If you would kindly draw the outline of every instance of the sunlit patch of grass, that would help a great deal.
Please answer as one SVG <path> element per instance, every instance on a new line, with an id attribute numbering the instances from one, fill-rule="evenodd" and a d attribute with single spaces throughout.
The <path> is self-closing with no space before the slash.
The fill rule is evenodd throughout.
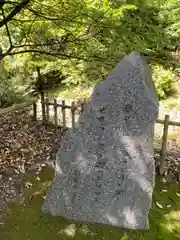
<path id="1" fill-rule="evenodd" d="M 49 95 L 55 97 L 57 97 L 64 100 L 69 99 L 80 100 L 89 99 L 93 91 L 94 85 L 93 85 L 89 87 L 71 86 L 65 86 L 58 88 L 55 90 L 49 92 Z"/>
<path id="2" fill-rule="evenodd" d="M 180 99 L 176 97 L 170 97 L 165 100 L 162 100 L 161 102 L 164 106 L 165 108 L 171 110 L 172 108 L 176 108 L 180 107 Z"/>
<path id="3" fill-rule="evenodd" d="M 172 211 L 169 213 L 165 215 L 166 220 L 167 218 L 168 224 L 164 227 L 167 227 L 169 231 L 174 232 L 178 232 L 177 229 L 180 229 L 180 210 L 178 211 Z M 180 237 L 180 232 L 179 235 Z"/>
<path id="4" fill-rule="evenodd" d="M 65 228 L 66 229 L 62 229 L 57 233 L 60 235 L 66 235 L 68 237 L 74 238 L 74 237 L 76 234 L 76 225 L 74 224 L 70 224 L 70 225 Z"/>
<path id="5" fill-rule="evenodd" d="M 44 200 L 43 198 L 47 189 L 49 188 L 51 179 L 53 175 L 53 171 L 47 168 L 43 170 L 40 177 L 41 181 L 37 181 L 32 177 L 27 179 L 33 184 L 32 188 L 26 189 L 25 193 L 26 197 L 26 206 L 21 206 L 16 203 L 10 205 L 11 213 L 6 216 L 5 223 L 5 227 L 0 235 L 0 239 L 5 240 L 17 240 L 21 239 L 26 240 L 60 240 L 67 240 L 71 239 L 76 240 L 140 240 L 180 240 L 180 199 L 179 195 L 180 191 L 179 187 L 175 183 L 173 184 L 163 183 L 159 177 L 157 177 L 154 190 L 152 207 L 149 214 L 150 226 L 150 231 L 135 231 L 112 227 L 99 224 L 87 224 L 74 222 L 60 217 L 54 217 L 42 213 L 41 208 Z"/>

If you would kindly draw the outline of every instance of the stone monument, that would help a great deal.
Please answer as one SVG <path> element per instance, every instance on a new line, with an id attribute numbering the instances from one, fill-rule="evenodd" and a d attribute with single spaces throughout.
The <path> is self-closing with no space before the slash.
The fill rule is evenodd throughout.
<path id="1" fill-rule="evenodd" d="M 153 137 L 154 127 L 158 114 L 158 99 L 152 78 L 151 72 L 145 59 L 138 52 L 133 52 L 129 55 L 124 57 L 107 79 L 98 84 L 93 92 L 91 100 L 79 120 L 74 130 L 69 130 L 62 140 L 61 145 L 56 157 L 55 176 L 54 181 L 43 206 L 43 212 L 73 220 L 91 223 L 99 223 L 126 228 L 147 230 L 149 227 L 148 215 L 151 204 L 153 187 L 155 182 L 155 174 L 153 152 Z"/>

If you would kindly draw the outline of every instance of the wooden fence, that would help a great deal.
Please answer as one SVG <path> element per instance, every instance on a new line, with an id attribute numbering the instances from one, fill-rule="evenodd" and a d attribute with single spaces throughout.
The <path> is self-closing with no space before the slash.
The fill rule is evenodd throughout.
<path id="1" fill-rule="evenodd" d="M 41 93 L 41 97 L 40 101 L 41 105 L 41 109 L 42 121 L 45 123 L 52 123 L 56 125 L 57 126 L 59 126 L 58 121 L 59 116 L 58 115 L 58 108 L 62 109 L 61 110 L 62 125 L 60 127 L 64 128 L 62 129 L 67 129 L 66 116 L 66 109 L 69 109 L 71 113 L 71 125 L 73 129 L 75 126 L 75 116 L 78 110 L 78 114 L 83 113 L 86 102 L 83 102 L 79 104 L 72 102 L 71 105 L 66 104 L 65 100 L 62 100 L 60 104 L 59 102 L 58 104 L 57 99 L 53 99 L 53 101 L 51 101 L 46 97 L 45 97 L 44 93 Z M 162 176 L 164 174 L 165 158 L 166 160 L 167 150 L 168 130 L 169 126 L 175 126 L 180 127 L 180 122 L 172 121 L 170 121 L 170 119 L 169 115 L 166 115 L 164 120 L 157 119 L 156 123 L 164 125 L 163 132 L 161 149 L 158 151 L 160 154 L 160 166 L 159 171 Z M 27 104 L 19 104 L 21 109 L 22 108 L 26 108 L 25 107 L 30 105 L 30 103 L 33 107 L 33 119 L 37 121 L 37 103 L 34 101 Z M 5 109 L 1 112 L 0 110 L 0 114 L 8 112 L 20 108 L 15 105 L 13 106 Z M 54 120 L 50 121 L 49 107 L 53 105 L 53 110 Z M 180 171 L 180 166 L 179 168 L 179 173 Z"/>
<path id="2" fill-rule="evenodd" d="M 65 100 L 63 100 L 61 104 L 58 104 L 56 99 L 55 98 L 53 102 L 50 102 L 48 98 L 45 98 L 43 92 L 41 95 L 42 116 L 42 118 L 43 122 L 49 122 L 49 106 L 52 105 L 54 110 L 54 124 L 57 125 L 57 121 L 58 117 L 57 110 L 58 107 L 61 108 L 62 118 L 62 126 L 65 130 L 67 128 L 66 123 L 66 109 L 70 109 L 71 113 L 71 118 L 72 128 L 76 127 L 75 126 L 75 116 L 76 112 L 80 107 L 80 112 L 83 113 L 86 103 L 84 102 L 79 105 L 81 106 L 77 106 L 73 101 L 71 105 L 66 105 Z M 165 119 L 163 120 L 158 119 L 155 123 L 163 124 L 164 126 L 162 139 L 162 143 L 160 151 L 160 166 L 159 171 L 162 176 L 164 174 L 164 170 L 165 162 L 167 151 L 168 129 L 170 125 L 180 127 L 180 122 L 172 121 L 170 121 L 170 119 L 169 115 L 165 115 Z M 33 106 L 34 112 L 34 119 L 36 119 L 36 105 L 34 102 Z"/>
<path id="3" fill-rule="evenodd" d="M 80 113 L 83 113 L 86 103 L 85 101 L 78 104 L 74 102 L 71 103 L 71 105 L 66 104 L 66 101 L 64 100 L 61 101 L 61 103 L 58 103 L 57 99 L 50 100 L 47 96 L 46 98 L 42 92 L 41 94 L 41 102 L 40 100 L 41 105 L 41 109 L 42 121 L 45 123 L 51 123 L 56 125 L 56 126 L 60 125 L 58 124 L 58 120 L 60 116 L 58 116 L 58 108 L 62 109 L 61 110 L 62 126 L 60 126 L 64 129 L 67 129 L 66 114 L 66 109 L 69 109 L 71 113 L 71 127 L 74 128 L 75 126 L 75 115 L 77 115 L 77 110 L 79 114 Z M 33 105 L 33 119 L 36 120 L 37 118 L 37 103 L 34 102 Z M 50 121 L 50 106 L 53 106 L 53 116 L 54 114 L 53 120 Z"/>

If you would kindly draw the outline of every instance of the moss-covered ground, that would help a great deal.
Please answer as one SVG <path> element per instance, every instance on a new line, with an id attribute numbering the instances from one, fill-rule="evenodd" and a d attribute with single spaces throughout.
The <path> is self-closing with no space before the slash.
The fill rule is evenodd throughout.
<path id="1" fill-rule="evenodd" d="M 41 172 L 40 181 L 35 180 L 34 176 L 29 176 L 27 180 L 33 184 L 32 188 L 25 188 L 24 193 L 26 197 L 25 206 L 20 205 L 18 202 L 10 205 L 10 213 L 6 216 L 4 229 L 0 234 L 0 240 L 67 240 L 71 239 L 78 240 L 86 240 L 90 239 L 97 240 L 152 240 L 180 240 L 180 187 L 175 183 L 171 183 L 164 182 L 157 176 L 153 197 L 153 204 L 149 215 L 150 225 L 149 231 L 133 231 L 110 227 L 97 224 L 83 224 L 71 222 L 59 217 L 53 217 L 42 213 L 41 209 L 46 191 L 51 184 L 53 172 L 50 168 L 46 168 Z"/>

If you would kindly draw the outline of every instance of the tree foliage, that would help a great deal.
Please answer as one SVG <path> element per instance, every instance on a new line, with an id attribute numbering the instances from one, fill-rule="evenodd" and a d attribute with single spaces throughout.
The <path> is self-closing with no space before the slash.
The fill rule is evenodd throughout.
<path id="1" fill-rule="evenodd" d="M 73 0 L 53 0 L 55 1 L 21 0 L 9 1 L 3 0 L 0 4 L 1 11 L 0 28 L 0 38 L 2 52 L 0 57 L 8 71 L 18 70 L 24 78 L 28 79 L 37 66 L 41 67 L 43 73 L 54 70 L 60 70 L 64 76 L 68 76 L 64 80 L 66 84 L 89 84 L 92 82 L 100 80 L 109 73 L 119 59 L 130 52 L 136 50 L 148 55 L 152 64 L 161 65 L 165 68 L 179 70 L 179 63 L 172 53 L 179 52 L 180 32 L 180 2 L 176 0 Z"/>

